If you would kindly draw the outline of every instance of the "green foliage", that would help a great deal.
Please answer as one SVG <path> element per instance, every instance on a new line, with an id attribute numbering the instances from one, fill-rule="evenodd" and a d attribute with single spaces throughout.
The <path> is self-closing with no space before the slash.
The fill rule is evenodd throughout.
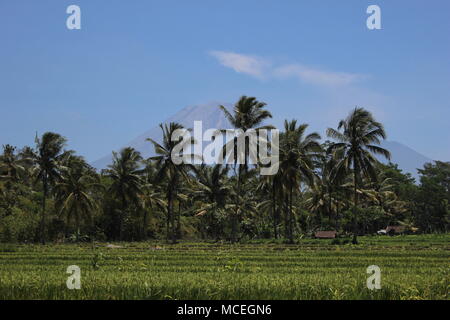
<path id="1" fill-rule="evenodd" d="M 416 209 L 417 207 L 416 216 L 418 221 L 418 225 L 426 232 L 441 231 L 447 232 L 450 227 L 450 162 L 443 162 L 437 161 L 433 164 L 426 164 L 424 168 L 419 170 L 421 183 L 417 195 Z"/>
<path id="2" fill-rule="evenodd" d="M 57 133 L 47 132 L 35 139 L 35 148 L 25 147 L 21 150 L 6 144 L 0 156 L 0 242 L 36 242 L 131 241 L 143 241 L 147 239 L 164 239 L 173 243 L 183 239 L 198 239 L 219 241 L 244 242 L 269 239 L 275 243 L 284 242 L 295 243 L 319 230 L 336 230 L 341 235 L 370 235 L 390 225 L 402 225 L 408 233 L 448 232 L 450 224 L 450 163 L 436 161 L 419 170 L 420 180 L 416 182 L 409 174 L 405 174 L 394 164 L 383 165 L 376 160 L 375 154 L 389 156 L 389 152 L 378 146 L 386 134 L 382 125 L 364 108 L 355 108 L 346 119 L 339 122 L 337 129 L 329 129 L 326 134 L 334 140 L 319 144 L 320 134 L 307 132 L 308 124 L 299 124 L 296 120 L 286 121 L 280 136 L 279 171 L 274 176 L 260 176 L 260 163 L 250 163 L 248 150 L 239 156 L 245 160 L 243 164 L 219 165 L 214 166 L 175 164 L 171 156 L 177 141 L 172 141 L 172 132 L 184 127 L 176 123 L 161 125 L 163 137 L 161 143 L 149 139 L 155 150 L 156 156 L 144 160 L 140 153 L 131 147 L 113 153 L 113 163 L 105 170 L 98 172 L 73 151 L 65 149 L 66 139 Z M 272 117 L 265 104 L 253 97 L 242 96 L 230 112 L 224 106 L 219 107 L 235 129 L 246 131 L 251 129 L 272 128 L 264 122 Z"/>

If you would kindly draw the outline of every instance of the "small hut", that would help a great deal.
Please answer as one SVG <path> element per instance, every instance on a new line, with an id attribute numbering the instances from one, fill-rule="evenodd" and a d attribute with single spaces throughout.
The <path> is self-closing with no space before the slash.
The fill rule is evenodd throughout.
<path id="1" fill-rule="evenodd" d="M 316 233 L 315 231 L 314 237 L 318 239 L 332 239 L 336 238 L 337 234 L 337 232 L 335 231 L 317 231 Z"/>

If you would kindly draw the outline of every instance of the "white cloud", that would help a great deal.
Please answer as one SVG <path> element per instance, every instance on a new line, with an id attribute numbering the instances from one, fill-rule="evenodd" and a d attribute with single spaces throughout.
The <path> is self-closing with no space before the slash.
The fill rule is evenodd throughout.
<path id="1" fill-rule="evenodd" d="M 210 51 L 209 53 L 219 61 L 223 66 L 231 68 L 238 73 L 242 73 L 250 75 L 255 77 L 261 79 L 265 78 L 267 69 L 269 67 L 269 63 L 263 59 L 258 57 L 231 52 L 217 51 Z"/>
<path id="2" fill-rule="evenodd" d="M 358 74 L 338 72 L 333 72 L 316 69 L 298 64 L 288 65 L 279 67 L 274 70 L 274 75 L 279 77 L 286 78 L 294 77 L 297 78 L 303 82 L 316 85 L 332 87 L 343 86 L 349 85 L 358 81 L 366 77 L 365 76 Z"/>
<path id="3" fill-rule="evenodd" d="M 348 86 L 367 77 L 361 74 L 338 72 L 326 71 L 299 64 L 292 64 L 273 67 L 269 61 L 257 56 L 240 54 L 232 52 L 218 51 L 210 51 L 209 54 L 216 58 L 223 66 L 233 69 L 235 72 L 247 74 L 260 79 L 275 78 L 279 79 L 286 78 L 296 78 L 305 83 L 327 87 L 337 87 Z"/>

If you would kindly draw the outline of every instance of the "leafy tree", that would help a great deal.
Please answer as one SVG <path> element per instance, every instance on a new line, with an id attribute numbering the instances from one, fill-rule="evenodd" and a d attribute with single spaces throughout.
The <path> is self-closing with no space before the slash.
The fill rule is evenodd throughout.
<path id="1" fill-rule="evenodd" d="M 218 210 L 224 208 L 227 199 L 230 194 L 230 187 L 228 183 L 228 176 L 229 168 L 218 164 L 213 167 L 203 165 L 198 167 L 194 167 L 194 173 L 197 180 L 193 194 L 194 199 L 199 199 L 202 203 L 196 215 L 199 216 L 207 216 L 208 218 L 209 229 L 212 237 L 216 237 L 217 241 L 220 233 L 217 224 L 217 214 Z"/>
<path id="2" fill-rule="evenodd" d="M 108 191 L 109 194 L 120 201 L 121 205 L 120 210 L 118 213 L 118 223 L 119 239 L 123 241 L 123 227 L 125 216 L 128 210 L 128 206 L 133 205 L 137 208 L 142 208 L 143 183 L 142 176 L 143 171 L 142 166 L 142 158 L 139 152 L 132 148 L 128 147 L 121 150 L 120 153 L 113 152 L 113 163 L 109 166 L 105 173 L 112 181 Z"/>
<path id="3" fill-rule="evenodd" d="M 172 158 L 172 153 L 175 147 L 178 143 L 182 143 L 181 148 L 183 149 L 184 145 L 194 141 L 187 139 L 182 142 L 176 141 L 172 141 L 172 137 L 175 131 L 185 129 L 180 124 L 171 122 L 169 125 L 165 124 L 164 126 L 160 123 L 160 127 L 163 133 L 163 141 L 161 145 L 152 139 L 146 139 L 154 145 L 157 156 L 151 157 L 150 160 L 154 160 L 158 169 L 157 176 L 159 180 L 165 179 L 167 184 L 166 189 L 167 216 L 166 225 L 166 237 L 169 242 L 170 237 L 174 244 L 176 241 L 177 227 L 175 223 L 175 215 L 173 205 L 176 194 L 175 193 L 181 178 L 187 179 L 186 168 L 186 164 L 175 164 Z M 170 225 L 172 229 L 170 232 Z"/>
<path id="4" fill-rule="evenodd" d="M 7 215 L 10 215 L 14 206 L 16 202 L 20 187 L 20 181 L 24 176 L 26 172 L 24 165 L 24 159 L 21 159 L 16 152 L 16 148 L 10 145 L 3 145 L 3 153 L 0 157 L 0 182 L 3 182 L 3 188 L 1 188 L 0 199 L 1 199 Z"/>
<path id="5" fill-rule="evenodd" d="M 3 153 L 0 157 L 0 178 L 7 182 L 18 183 L 21 176 L 25 173 L 24 162 L 25 160 L 20 158 L 16 152 L 16 148 L 8 144 L 3 146 Z"/>
<path id="6" fill-rule="evenodd" d="M 329 128 L 326 135 L 338 141 L 330 146 L 330 151 L 339 150 L 343 152 L 343 156 L 337 165 L 337 171 L 341 176 L 346 171 L 353 170 L 354 202 L 354 235 L 353 242 L 356 243 L 358 233 L 356 215 L 358 204 L 358 187 L 361 186 L 363 177 L 367 177 L 375 181 L 377 178 L 375 169 L 378 162 L 373 154 L 378 154 L 390 159 L 390 152 L 379 146 L 381 139 L 386 139 L 386 134 L 383 125 L 375 120 L 370 112 L 362 108 L 356 107 L 349 115 L 346 119 L 340 121 L 337 130 Z"/>
<path id="7" fill-rule="evenodd" d="M 245 136 L 248 130 L 270 129 L 273 126 L 266 126 L 262 125 L 265 120 L 272 118 L 272 114 L 267 110 L 265 109 L 266 103 L 258 101 L 255 97 L 242 96 L 234 106 L 232 114 L 227 109 L 227 108 L 221 105 L 220 108 L 234 129 L 238 129 L 242 131 L 241 133 L 228 143 L 228 149 L 226 145 L 225 147 L 228 152 L 233 152 L 235 166 L 239 158 L 244 159 L 244 164 L 240 163 L 237 167 L 237 190 L 236 195 L 240 194 L 241 182 L 241 175 L 248 170 L 249 158 L 249 144 L 248 140 Z M 236 242 L 239 225 L 239 217 L 238 213 L 239 209 L 238 196 L 236 196 L 234 206 L 236 211 L 234 215 L 232 215 L 232 241 Z M 245 147 L 244 154 L 240 154 L 236 144 L 237 141 L 243 138 L 239 136 L 244 134 Z M 225 157 L 230 156 L 230 153 L 225 155 Z"/>
<path id="8" fill-rule="evenodd" d="M 92 213 L 97 208 L 97 204 L 93 196 L 94 192 L 103 190 L 103 186 L 100 182 L 98 175 L 90 169 L 83 159 L 79 157 L 71 156 L 68 160 L 66 165 L 62 171 L 62 179 L 55 185 L 55 190 L 57 201 L 57 205 L 60 209 L 60 213 L 66 214 L 68 224 L 73 217 L 76 227 L 76 241 L 79 242 L 80 228 L 80 220 L 83 219 L 87 223 L 92 224 Z"/>
<path id="9" fill-rule="evenodd" d="M 142 239 L 146 239 L 146 230 L 148 222 L 148 211 L 153 211 L 157 209 L 162 209 L 168 205 L 163 199 L 164 195 L 163 194 L 160 181 L 157 180 L 157 174 L 158 172 L 155 164 L 151 161 L 145 161 L 144 178 L 144 194 L 142 195 L 143 199 L 143 220 L 141 234 Z"/>
<path id="10" fill-rule="evenodd" d="M 435 161 L 434 163 L 429 163 L 425 164 L 423 169 L 419 169 L 418 171 L 420 175 L 420 183 L 417 201 L 417 219 L 421 229 L 428 232 L 439 231 L 443 231 L 447 232 L 449 230 L 450 222 L 450 162 Z"/>
<path id="11" fill-rule="evenodd" d="M 279 236 L 280 212 L 281 205 L 280 202 L 282 199 L 283 190 L 282 179 L 281 175 L 279 172 L 273 175 L 261 176 L 257 189 L 261 194 L 261 202 L 257 205 L 257 209 L 263 212 L 270 212 L 272 223 L 273 235 L 276 240 Z"/>
<path id="12" fill-rule="evenodd" d="M 36 150 L 33 155 L 35 166 L 33 173 L 37 180 L 41 182 L 43 190 L 42 207 L 42 211 L 40 227 L 40 239 L 43 244 L 45 243 L 46 211 L 46 202 L 49 192 L 50 187 L 54 186 L 61 177 L 60 168 L 61 170 L 61 161 L 71 152 L 64 152 L 63 148 L 66 144 L 66 139 L 57 133 L 49 132 L 45 132 L 40 139 L 36 136 L 35 140 L 36 144 Z"/>
<path id="13" fill-rule="evenodd" d="M 257 170 L 264 165 L 251 155 L 249 133 L 253 130 L 273 128 L 263 123 L 272 116 L 264 103 L 252 97 L 242 96 L 230 113 L 224 106 L 219 107 L 239 134 L 224 146 L 221 156 L 232 160 L 231 166 L 178 164 L 172 158 L 176 145 L 184 150 L 194 140 L 183 137 L 182 143 L 172 140 L 176 129 L 187 130 L 177 123 L 160 125 L 164 137 L 161 143 L 148 139 L 155 146 L 156 156 L 144 161 L 139 152 L 130 147 L 113 154 L 113 162 L 100 175 L 73 151 L 65 151 L 66 140 L 58 134 L 49 132 L 36 139 L 36 148 L 25 147 L 18 151 L 10 145 L 4 145 L 0 158 L 0 241 L 38 241 L 55 240 L 61 232 L 76 230 L 77 240 L 81 231 L 87 230 L 98 239 L 143 240 L 147 237 L 163 237 L 172 242 L 185 237 L 221 238 L 234 242 L 244 239 L 278 237 L 283 226 L 285 238 L 292 244 L 297 230 L 309 232 L 324 227 L 353 232 L 355 244 L 359 233 L 372 233 L 391 224 L 400 224 L 415 232 L 448 232 L 450 223 L 450 163 L 437 161 L 426 165 L 419 171 L 420 179 L 417 183 L 410 175 L 402 172 L 395 163 L 383 164 L 376 160 L 375 154 L 389 158 L 389 152 L 378 145 L 386 135 L 383 127 L 368 111 L 356 107 L 336 128 L 327 130 L 327 135 L 334 140 L 319 145 L 320 136 L 316 133 L 307 134 L 308 126 L 294 120 L 285 122 L 280 138 L 279 171 L 273 176 L 261 176 Z M 245 142 L 246 149 L 237 148 L 237 140 Z M 56 215 L 65 215 L 66 223 Z M 194 159 L 197 155 L 183 155 Z"/>
<path id="14" fill-rule="evenodd" d="M 282 176 L 283 186 L 286 192 L 285 196 L 287 201 L 286 206 L 288 210 L 286 214 L 287 228 L 287 237 L 292 244 L 293 242 L 293 223 L 294 219 L 293 206 L 294 196 L 300 193 L 301 182 L 304 182 L 310 185 L 314 184 L 314 160 L 319 157 L 321 150 L 319 142 L 321 136 L 317 133 L 311 133 L 306 135 L 307 124 L 297 125 L 297 120 L 288 121 L 286 120 L 284 124 L 284 131 L 281 137 L 280 146 L 280 171 Z"/>

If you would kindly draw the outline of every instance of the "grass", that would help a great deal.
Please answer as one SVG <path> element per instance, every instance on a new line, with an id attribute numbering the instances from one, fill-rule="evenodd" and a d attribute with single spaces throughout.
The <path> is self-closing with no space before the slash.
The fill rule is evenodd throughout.
<path id="1" fill-rule="evenodd" d="M 298 245 L 288 245 L 263 241 L 236 245 L 186 242 L 174 245 L 152 242 L 130 243 L 119 243 L 120 248 L 106 248 L 106 244 L 54 245 L 0 245 L 0 299 L 449 299 L 450 268 L 450 234 L 441 235 L 360 237 L 360 245 L 332 245 L 330 240 L 301 239 Z M 368 290 L 366 286 L 366 268 L 370 265 L 378 265 L 381 269 L 381 290 Z M 69 265 L 78 265 L 81 269 L 81 290 L 69 290 L 66 286 L 67 275 L 66 270 Z"/>

